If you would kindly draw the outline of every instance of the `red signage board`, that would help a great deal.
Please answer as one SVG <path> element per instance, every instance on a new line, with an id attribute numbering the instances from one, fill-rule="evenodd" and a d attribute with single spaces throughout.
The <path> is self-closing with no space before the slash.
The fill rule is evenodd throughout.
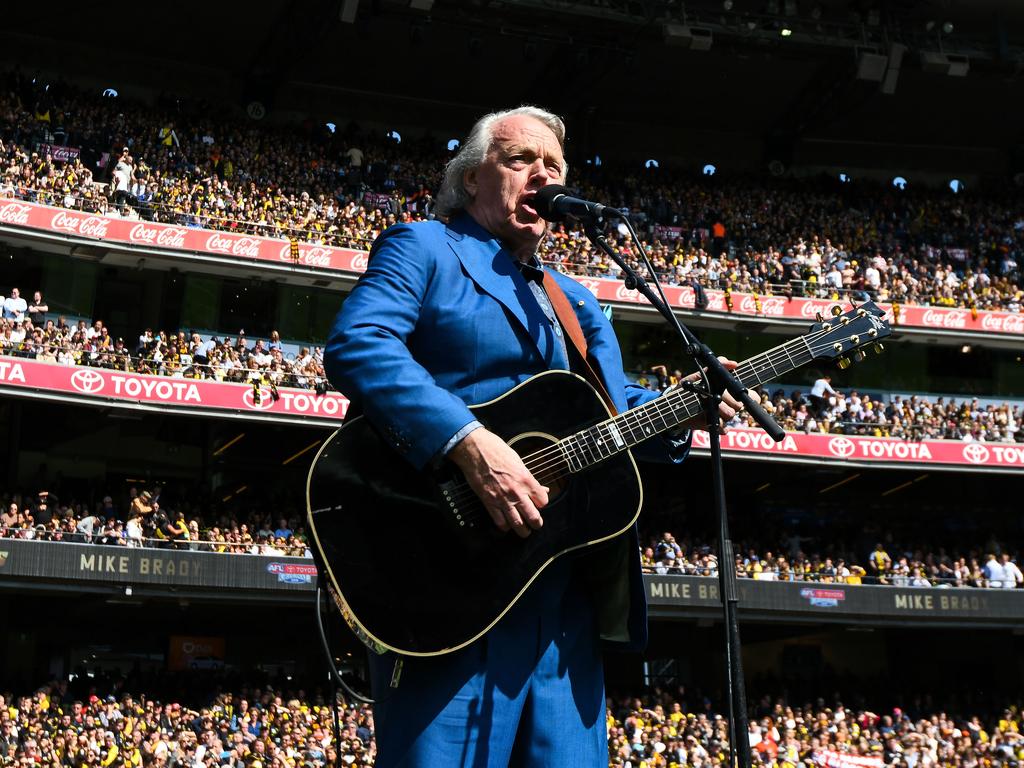
<path id="1" fill-rule="evenodd" d="M 16 226 L 89 240 L 96 239 L 109 243 L 194 253 L 249 262 L 283 264 L 355 275 L 366 270 L 368 255 L 366 251 L 300 243 L 298 260 L 292 260 L 289 241 L 284 240 L 102 216 L 9 199 L 0 201 L 0 226 Z M 979 310 L 974 317 L 969 309 L 901 304 L 898 319 L 893 316 L 890 305 L 880 304 L 898 327 L 1001 334 L 1024 335 L 1024 313 Z M 706 290 L 708 305 L 703 311 L 741 316 L 813 321 L 817 313 L 827 316 L 835 301 L 795 297 L 765 296 L 733 292 L 731 309 L 727 304 L 725 292 L 718 290 Z M 600 301 L 610 303 L 641 304 L 647 301 L 637 292 L 626 289 L 619 280 L 577 277 L 577 281 L 592 291 Z M 671 306 L 684 309 L 694 309 L 694 292 L 689 286 L 666 286 L 665 291 Z"/>
<path id="2" fill-rule="evenodd" d="M 261 416 L 286 417 L 324 422 L 325 426 L 337 426 L 347 412 L 349 401 L 340 394 L 330 391 L 323 395 L 304 389 L 279 388 L 276 401 L 269 388 L 262 386 L 257 404 L 252 385 L 138 374 L 81 366 L 69 366 L 11 357 L 0 357 L 0 391 L 44 393 L 48 396 L 64 395 L 71 400 L 97 400 L 114 405 L 140 405 L 175 408 L 183 411 L 194 410 L 198 413 L 230 412 L 249 415 L 256 420 Z"/>

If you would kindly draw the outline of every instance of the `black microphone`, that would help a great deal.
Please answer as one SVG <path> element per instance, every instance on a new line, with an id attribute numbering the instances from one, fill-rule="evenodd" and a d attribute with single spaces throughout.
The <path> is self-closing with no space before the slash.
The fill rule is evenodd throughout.
<path id="1" fill-rule="evenodd" d="M 577 198 L 568 194 L 567 188 L 561 185 L 548 185 L 539 190 L 531 202 L 532 206 L 540 217 L 552 222 L 559 222 L 564 220 L 568 214 L 578 218 L 591 217 L 600 217 L 604 215 L 622 216 L 621 212 L 614 208 L 608 207 L 598 203 Z"/>

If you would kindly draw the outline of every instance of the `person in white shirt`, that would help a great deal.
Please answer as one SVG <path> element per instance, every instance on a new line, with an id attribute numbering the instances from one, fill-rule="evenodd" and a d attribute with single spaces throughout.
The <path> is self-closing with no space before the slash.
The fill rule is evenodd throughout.
<path id="1" fill-rule="evenodd" d="M 814 409 L 815 414 L 819 420 L 830 403 L 826 394 L 835 396 L 837 394 L 830 384 L 831 380 L 831 374 L 825 374 L 824 376 L 816 380 L 809 395 L 809 399 Z"/>
<path id="2" fill-rule="evenodd" d="M 1010 559 L 1010 555 L 1004 552 L 1001 557 L 1004 580 L 1002 584 L 1003 588 L 1011 589 L 1020 587 L 1024 582 L 1024 574 L 1014 561 Z"/>
<path id="3" fill-rule="evenodd" d="M 3 301 L 3 317 L 6 319 L 19 321 L 24 320 L 28 305 L 24 298 L 20 298 L 19 288 L 11 288 L 11 295 Z"/>
<path id="4" fill-rule="evenodd" d="M 996 558 L 995 554 L 989 553 L 987 561 L 983 568 L 983 572 L 988 586 L 994 588 L 999 588 L 1003 587 L 1006 580 L 1006 573 L 1002 564 Z"/>

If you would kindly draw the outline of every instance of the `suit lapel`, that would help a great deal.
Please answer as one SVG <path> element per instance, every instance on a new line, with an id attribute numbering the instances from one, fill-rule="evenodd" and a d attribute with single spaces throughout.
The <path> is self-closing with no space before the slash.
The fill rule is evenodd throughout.
<path id="1" fill-rule="evenodd" d="M 526 282 L 515 266 L 511 256 L 503 249 L 498 241 L 487 233 L 468 214 L 460 217 L 448 227 L 449 244 L 473 282 L 482 290 L 502 304 L 517 321 L 533 342 L 541 358 L 550 366 L 552 350 L 549 336 L 550 330 L 548 321 Z"/>

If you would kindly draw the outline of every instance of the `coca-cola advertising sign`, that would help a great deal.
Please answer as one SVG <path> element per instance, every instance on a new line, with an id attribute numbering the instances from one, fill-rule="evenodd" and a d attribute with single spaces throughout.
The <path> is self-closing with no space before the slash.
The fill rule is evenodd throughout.
<path id="1" fill-rule="evenodd" d="M 0 201 L 0 224 L 10 224 L 20 226 L 28 226 L 30 222 L 30 214 L 32 210 L 32 206 L 11 200 Z"/>
<path id="2" fill-rule="evenodd" d="M 81 148 L 45 143 L 41 143 L 37 145 L 37 151 L 41 154 L 49 154 L 54 161 L 65 162 L 72 161 L 78 158 L 81 153 Z"/>
<path id="3" fill-rule="evenodd" d="M 170 253 L 179 252 L 200 258 L 205 255 L 265 264 L 273 269 L 293 269 L 356 275 L 366 271 L 368 259 L 367 251 L 306 243 L 299 243 L 299 258 L 293 260 L 289 242 L 281 239 L 181 227 L 158 223 L 123 220 L 8 199 L 0 201 L 0 228 L 13 227 L 60 233 L 69 238 L 103 239 L 108 246 L 123 244 L 126 248 L 155 249 Z M 977 314 L 958 308 L 901 305 L 898 317 L 883 303 L 882 308 L 890 312 L 889 318 L 897 327 L 929 329 L 943 333 L 970 332 L 1024 336 L 1024 314 L 980 309 Z M 823 299 L 758 295 L 733 291 L 728 300 L 722 290 L 707 290 L 705 311 L 741 316 L 813 321 L 818 314 L 828 317 L 835 302 Z M 578 281 L 603 302 L 648 306 L 646 299 L 637 292 L 626 289 L 620 280 L 579 276 Z M 690 286 L 665 286 L 665 293 L 671 306 L 681 309 L 694 309 L 694 292 Z"/>
<path id="4" fill-rule="evenodd" d="M 299 243 L 299 260 L 291 259 L 290 243 L 284 240 L 177 226 L 170 224 L 114 218 L 3 198 L 0 202 L 0 227 L 7 225 L 60 233 L 67 236 L 100 239 L 111 245 L 122 243 L 129 247 L 232 258 L 247 261 L 267 262 L 301 269 L 347 273 L 360 273 L 366 269 L 366 251 L 340 248 L 308 243 Z"/>
<path id="5" fill-rule="evenodd" d="M 7 394 L 27 393 L 33 390 L 66 395 L 69 401 L 101 402 L 105 405 L 132 407 L 143 406 L 214 415 L 231 412 L 255 419 L 268 416 L 322 422 L 327 426 L 335 426 L 344 418 L 349 404 L 347 398 L 335 392 L 318 395 L 309 390 L 278 388 L 276 399 L 267 387 L 260 390 L 260 400 L 256 403 L 251 385 L 136 374 L 106 369 L 61 365 L 28 360 L 0 357 L 0 390 Z"/>
<path id="6" fill-rule="evenodd" d="M 101 239 L 106 237 L 108 227 L 113 220 L 102 216 L 82 214 L 81 213 L 58 210 L 52 217 L 50 221 L 50 229 L 80 236 Z"/>
<path id="7" fill-rule="evenodd" d="M 171 248 L 184 248 L 187 229 L 169 226 L 156 226 L 143 223 L 139 223 L 132 227 L 129 233 L 129 240 L 134 243 Z"/>

